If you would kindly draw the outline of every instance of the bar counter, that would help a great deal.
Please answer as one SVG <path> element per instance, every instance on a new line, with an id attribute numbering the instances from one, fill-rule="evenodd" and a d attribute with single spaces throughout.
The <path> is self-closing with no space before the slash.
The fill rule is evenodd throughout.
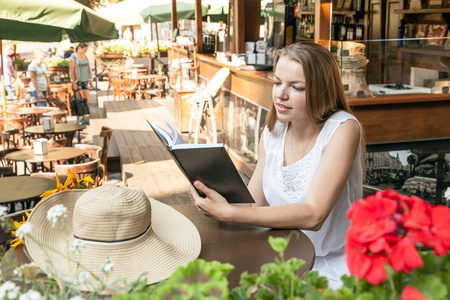
<path id="1" fill-rule="evenodd" d="M 386 95 L 367 98 L 353 98 L 347 100 L 355 115 L 364 127 L 366 143 L 379 143 L 397 141 L 404 141 L 443 138 L 450 137 L 450 127 L 447 120 L 450 115 L 450 94 L 416 94 Z M 210 55 L 202 54 L 196 54 L 200 64 L 199 77 L 210 80 L 221 67 L 228 67 L 231 71 L 230 78 L 225 82 L 223 89 L 245 100 L 268 109 L 272 101 L 271 97 L 272 93 L 273 71 L 256 71 L 240 70 L 229 65 L 218 61 Z"/>

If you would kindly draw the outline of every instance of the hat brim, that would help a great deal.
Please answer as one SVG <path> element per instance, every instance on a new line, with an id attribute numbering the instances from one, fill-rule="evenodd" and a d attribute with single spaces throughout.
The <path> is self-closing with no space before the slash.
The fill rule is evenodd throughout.
<path id="1" fill-rule="evenodd" d="M 154 199 L 150 199 L 152 210 L 152 221 L 150 229 L 142 236 L 132 241 L 113 243 L 86 242 L 82 248 L 70 253 L 69 248 L 74 240 L 72 223 L 75 204 L 78 198 L 89 190 L 69 190 L 58 192 L 42 201 L 34 208 L 27 221 L 32 225 L 31 232 L 24 242 L 31 257 L 46 273 L 54 274 L 60 278 L 73 282 L 80 272 L 92 272 L 97 278 L 89 278 L 88 283 L 79 285 L 82 290 L 92 290 L 97 289 L 100 283 L 97 279 L 101 280 L 103 284 L 111 285 L 124 280 L 129 281 L 146 278 L 148 284 L 158 282 L 167 278 L 179 267 L 185 265 L 199 256 L 201 248 L 201 240 L 198 230 L 191 221 L 173 208 Z M 58 204 L 63 204 L 68 210 L 67 217 L 61 219 L 54 227 L 47 219 L 47 210 Z M 113 263 L 113 270 L 106 275 L 101 269 L 109 257 Z"/>

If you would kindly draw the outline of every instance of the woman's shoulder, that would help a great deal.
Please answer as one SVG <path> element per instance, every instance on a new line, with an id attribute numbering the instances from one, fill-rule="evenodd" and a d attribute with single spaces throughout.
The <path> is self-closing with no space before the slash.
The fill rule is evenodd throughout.
<path id="1" fill-rule="evenodd" d="M 329 121 L 334 122 L 339 122 L 341 123 L 346 121 L 350 119 L 357 121 L 356 117 L 350 113 L 345 111 L 337 111 L 339 112 L 335 112 L 331 117 L 330 115 Z"/>
<path id="2" fill-rule="evenodd" d="M 321 132 L 319 140 L 323 142 L 328 141 L 338 128 L 340 128 L 343 123 L 347 123 L 343 127 L 345 131 L 354 131 L 355 128 L 361 130 L 360 125 L 358 121 L 355 116 L 348 112 L 344 111 L 338 111 L 328 118 Z M 349 119 L 355 122 L 348 123 Z"/>
<path id="3" fill-rule="evenodd" d="M 69 58 L 69 60 L 74 59 L 76 60 L 77 58 L 78 60 L 77 53 L 75 52 L 71 54 Z"/>

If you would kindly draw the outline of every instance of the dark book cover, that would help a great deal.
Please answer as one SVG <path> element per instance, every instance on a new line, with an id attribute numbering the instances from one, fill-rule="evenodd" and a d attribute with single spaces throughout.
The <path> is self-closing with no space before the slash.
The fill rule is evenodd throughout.
<path id="1" fill-rule="evenodd" d="M 223 144 L 185 144 L 171 123 L 165 121 L 172 131 L 172 135 L 167 131 L 161 127 L 149 121 L 148 121 L 162 143 L 171 154 L 180 169 L 192 184 L 197 179 L 226 198 L 229 203 L 253 203 L 254 201 L 246 185 L 230 157 Z M 205 196 L 199 190 L 200 196 Z"/>

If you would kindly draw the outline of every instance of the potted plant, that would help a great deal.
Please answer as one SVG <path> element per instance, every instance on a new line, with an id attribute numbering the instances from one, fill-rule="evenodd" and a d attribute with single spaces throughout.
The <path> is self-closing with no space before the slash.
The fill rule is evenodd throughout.
<path id="1" fill-rule="evenodd" d="M 46 60 L 47 70 L 50 71 L 68 71 L 69 67 L 69 63 L 66 59 L 60 58 L 54 58 Z"/>

